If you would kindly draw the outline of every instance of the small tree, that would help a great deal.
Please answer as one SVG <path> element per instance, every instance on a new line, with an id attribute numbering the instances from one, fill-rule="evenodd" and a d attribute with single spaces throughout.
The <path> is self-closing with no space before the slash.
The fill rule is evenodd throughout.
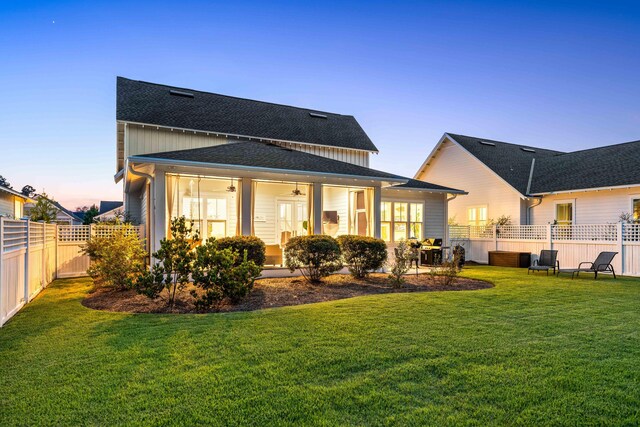
<path id="1" fill-rule="evenodd" d="M 340 247 L 337 241 L 333 237 L 325 235 L 312 235 L 308 236 L 299 236 L 291 238 L 288 242 L 285 248 L 286 265 L 292 272 L 298 268 L 307 281 L 316 283 L 320 282 L 321 278 L 339 270 L 342 268 Z"/>
<path id="2" fill-rule="evenodd" d="M 94 223 L 94 219 L 98 214 L 99 216 L 99 210 L 98 208 L 95 204 L 85 210 L 84 211 L 83 224 L 85 225 L 89 225 L 93 223 Z"/>
<path id="3" fill-rule="evenodd" d="M 30 219 L 33 221 L 43 221 L 47 223 L 54 222 L 56 219 L 57 213 L 57 209 L 53 203 L 53 201 L 44 191 L 37 199 L 36 204 L 31 208 L 30 213 Z"/>
<path id="4" fill-rule="evenodd" d="M 352 276 L 356 278 L 365 278 L 369 272 L 382 268 L 387 258 L 387 248 L 386 244 L 382 239 L 378 239 L 371 237 L 352 235 L 341 235 L 337 239 L 340 246 L 343 258 Z"/>
<path id="5" fill-rule="evenodd" d="M 405 281 L 403 276 L 410 270 L 411 248 L 407 241 L 403 240 L 399 242 L 394 250 L 395 256 L 395 262 L 391 268 L 389 277 L 392 281 L 394 287 L 399 287 Z"/>
<path id="6" fill-rule="evenodd" d="M 252 261 L 247 259 L 247 252 L 241 257 L 237 251 L 229 247 L 223 249 L 218 246 L 218 242 L 214 239 L 208 239 L 205 244 L 196 249 L 196 256 L 192 276 L 195 285 L 203 290 L 200 292 L 191 290 L 195 305 L 198 310 L 204 310 L 217 305 L 226 297 L 234 303 L 240 302 L 251 290 L 255 280 L 261 274 L 261 268 Z"/>
<path id="7" fill-rule="evenodd" d="M 626 212 L 622 212 L 619 216 L 619 222 L 621 222 L 627 224 L 635 224 L 640 223 L 640 219 L 636 218 L 635 217 L 632 213 Z"/>
<path id="8" fill-rule="evenodd" d="M 135 287 L 138 292 L 152 298 L 158 298 L 165 289 L 167 292 L 167 305 L 172 309 L 175 302 L 176 293 L 183 290 L 189 282 L 190 275 L 193 269 L 193 264 L 196 258 L 195 248 L 199 242 L 199 233 L 193 230 L 193 222 L 188 223 L 183 215 L 182 217 L 171 219 L 171 239 L 162 239 L 160 243 L 160 249 L 152 255 L 160 261 L 153 266 L 151 271 L 147 271 L 138 277 Z"/>
<path id="9" fill-rule="evenodd" d="M 128 224 L 114 231 L 109 237 L 93 237 L 83 246 L 82 251 L 89 256 L 92 262 L 87 272 L 94 282 L 94 287 L 104 286 L 120 290 L 130 289 L 133 285 L 134 279 L 145 271 L 145 258 L 147 254 L 143 248 L 136 229 Z"/>
<path id="10" fill-rule="evenodd" d="M 34 196 L 35 194 L 35 190 L 32 186 L 28 185 L 26 185 L 22 188 L 21 193 L 23 195 L 30 198 Z"/>
<path id="11" fill-rule="evenodd" d="M 10 183 L 4 177 L 0 175 L 0 186 L 8 188 L 12 188 Z"/>

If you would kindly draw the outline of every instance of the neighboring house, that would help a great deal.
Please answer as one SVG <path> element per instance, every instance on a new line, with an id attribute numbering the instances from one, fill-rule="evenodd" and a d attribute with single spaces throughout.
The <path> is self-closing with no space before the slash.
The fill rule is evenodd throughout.
<path id="1" fill-rule="evenodd" d="M 115 218 L 122 219 L 123 217 L 124 210 L 123 206 L 123 202 L 119 201 L 100 201 L 99 208 L 99 214 L 95 218 L 96 221 L 107 221 L 117 219 Z"/>
<path id="2" fill-rule="evenodd" d="M 275 264 L 281 263 L 282 248 L 288 239 L 296 235 L 325 233 L 330 235 L 355 234 L 381 237 L 390 242 L 410 237 L 445 237 L 448 196 L 465 192 L 445 186 L 426 183 L 369 168 L 369 155 L 379 151 L 352 115 L 343 115 L 119 78 L 117 82 L 117 181 L 124 180 L 124 208 L 133 220 L 146 225 L 152 250 L 157 250 L 159 240 L 167 235 L 170 218 L 183 215 L 194 222 L 204 238 L 254 234 L 266 243 L 268 257 Z"/>
<path id="3" fill-rule="evenodd" d="M 67 209 L 57 202 L 49 199 L 53 205 L 56 210 L 56 218 L 55 222 L 60 225 L 82 225 L 82 218 L 78 216 L 76 212 L 73 212 Z M 31 209 L 39 198 L 43 196 L 40 195 L 35 195 L 33 201 L 24 205 L 24 215 L 28 217 L 30 214 Z"/>
<path id="4" fill-rule="evenodd" d="M 464 225 L 483 225 L 504 215 L 510 216 L 513 224 L 593 224 L 618 222 L 621 213 L 630 213 L 640 220 L 640 141 L 625 143 L 569 153 L 449 133 L 445 133 L 413 178 L 435 183 L 442 183 L 467 190 L 468 195 L 451 201 L 449 205 L 449 217 L 451 221 Z"/>
<path id="5" fill-rule="evenodd" d="M 0 186 L 0 216 L 18 219 L 22 218 L 24 215 L 24 204 L 32 200 L 19 192 L 11 188 Z"/>

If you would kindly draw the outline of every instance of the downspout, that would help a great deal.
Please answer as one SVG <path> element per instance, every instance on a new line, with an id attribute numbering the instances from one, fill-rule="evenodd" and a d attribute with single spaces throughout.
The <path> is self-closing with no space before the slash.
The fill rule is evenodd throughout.
<path id="1" fill-rule="evenodd" d="M 451 197 L 447 197 L 446 199 L 445 210 L 445 232 L 444 241 L 446 246 L 451 246 L 451 243 L 449 239 L 449 212 L 448 205 L 449 207 L 449 202 L 455 199 L 458 195 L 456 194 L 451 194 Z M 451 255 L 452 251 L 450 254 Z"/>
<path id="2" fill-rule="evenodd" d="M 150 205 L 152 212 L 148 212 L 149 220 L 149 234 L 151 235 L 155 229 L 155 201 L 154 192 L 155 188 L 154 179 L 151 175 L 138 171 L 134 169 L 132 164 L 127 161 L 127 168 L 128 172 L 135 176 L 145 178 L 150 185 L 150 193 L 147 197 L 151 197 L 151 201 Z M 153 253 L 153 239 L 151 239 L 151 236 L 145 236 L 149 244 L 149 248 L 151 253 Z"/>
<path id="3" fill-rule="evenodd" d="M 527 219 L 526 223 L 531 226 L 531 209 L 541 204 L 542 202 L 542 197 L 534 197 L 531 199 L 537 200 L 537 203 L 531 205 L 527 207 Z M 535 162 L 535 158 L 532 159 L 532 160 L 529 178 L 527 186 L 526 194 L 529 195 L 531 187 L 534 172 Z"/>

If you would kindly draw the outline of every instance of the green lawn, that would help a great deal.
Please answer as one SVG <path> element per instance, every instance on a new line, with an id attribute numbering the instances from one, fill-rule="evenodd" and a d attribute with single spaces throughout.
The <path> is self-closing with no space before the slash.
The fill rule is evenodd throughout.
<path id="1" fill-rule="evenodd" d="M 491 280 L 497 287 L 479 291 L 390 294 L 248 313 L 193 315 L 131 315 L 93 311 L 79 304 L 89 287 L 87 279 L 57 281 L 0 330 L 0 426 L 20 424 L 49 425 L 84 424 L 173 425 L 220 424 L 285 425 L 289 424 L 358 425 L 393 424 L 476 425 L 499 424 L 540 425 L 544 424 L 637 425 L 640 421 L 640 279 L 580 279 L 528 276 L 524 270 L 470 266 L 463 275 Z"/>

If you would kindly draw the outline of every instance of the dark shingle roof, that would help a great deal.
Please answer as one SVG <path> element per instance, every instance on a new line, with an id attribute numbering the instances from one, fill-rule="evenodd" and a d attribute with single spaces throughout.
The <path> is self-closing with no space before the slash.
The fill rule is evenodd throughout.
<path id="1" fill-rule="evenodd" d="M 464 191 L 431 183 L 419 180 L 412 179 L 408 179 L 408 182 L 404 184 L 394 186 L 391 188 L 404 189 L 402 188 L 411 189 L 422 189 L 438 191 L 445 191 L 453 193 L 464 193 Z"/>
<path id="2" fill-rule="evenodd" d="M 534 194 L 561 191 L 575 190 L 640 184 L 640 140 L 626 143 L 573 152 L 552 157 L 536 160 L 530 193 Z"/>
<path id="3" fill-rule="evenodd" d="M 394 180 L 404 180 L 409 179 L 403 177 L 357 165 L 285 148 L 273 144 L 247 141 L 200 148 L 148 154 L 135 157 L 166 159 L 206 163 L 234 166 L 240 166 L 288 171 L 350 175 L 356 177 L 384 178 Z"/>
<path id="4" fill-rule="evenodd" d="M 100 201 L 99 210 L 99 215 L 103 214 L 104 213 L 123 206 L 123 202 L 121 201 Z"/>
<path id="5" fill-rule="evenodd" d="M 523 195 L 527 195 L 527 188 L 531 169 L 532 159 L 535 158 L 537 163 L 541 159 L 549 158 L 564 153 L 557 151 L 544 149 L 469 136 L 446 133 L 473 155 L 486 165 Z M 524 151 L 522 148 L 533 150 L 536 152 Z M 486 142 L 484 144 L 479 141 Z"/>
<path id="6" fill-rule="evenodd" d="M 204 131 L 274 140 L 289 141 L 371 151 L 378 151 L 375 146 L 353 116 L 343 115 L 216 94 L 127 79 L 122 77 L 117 77 L 117 120 Z M 192 94 L 193 97 L 171 95 L 171 90 Z M 325 117 L 313 117 L 309 113 L 318 113 Z"/>
<path id="7" fill-rule="evenodd" d="M 78 212 L 73 212 L 69 210 L 62 206 L 59 202 L 49 199 L 56 208 L 57 208 L 74 219 L 78 221 L 82 221 L 82 219 L 78 214 Z"/>

